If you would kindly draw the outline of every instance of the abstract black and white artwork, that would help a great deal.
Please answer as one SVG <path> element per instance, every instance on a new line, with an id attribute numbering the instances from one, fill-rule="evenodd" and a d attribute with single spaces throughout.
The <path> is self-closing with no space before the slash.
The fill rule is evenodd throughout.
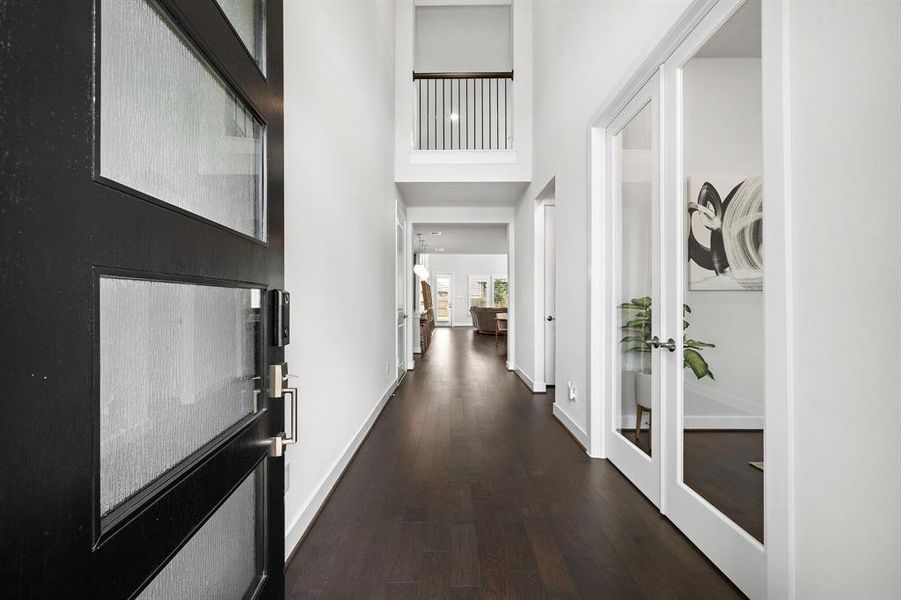
<path id="1" fill-rule="evenodd" d="M 762 177 L 756 176 L 740 180 L 725 178 L 688 178 L 688 288 L 693 291 L 744 290 L 763 290 L 763 215 L 762 211 L 763 193 Z"/>

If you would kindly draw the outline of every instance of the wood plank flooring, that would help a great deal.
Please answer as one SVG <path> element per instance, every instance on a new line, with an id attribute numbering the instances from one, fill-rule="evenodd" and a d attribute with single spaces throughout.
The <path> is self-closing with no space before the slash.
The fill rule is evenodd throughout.
<path id="1" fill-rule="evenodd" d="M 695 491 L 759 541 L 763 543 L 764 520 L 763 507 L 764 503 L 763 472 L 751 466 L 749 461 L 763 461 L 763 431 L 751 430 L 685 430 L 684 435 L 684 482 Z M 650 435 L 647 429 L 642 430 L 637 443 L 634 438 L 634 429 L 621 432 L 626 439 L 640 447 L 646 453 L 650 453 Z"/>
<path id="2" fill-rule="evenodd" d="M 288 598 L 449 598 L 673 598 L 714 599 L 742 596 L 608 461 L 590 459 L 551 415 L 552 396 L 532 394 L 504 365 L 503 348 L 495 349 L 495 339 L 462 328 L 436 330 L 432 346 L 387 406 L 285 571 Z"/>

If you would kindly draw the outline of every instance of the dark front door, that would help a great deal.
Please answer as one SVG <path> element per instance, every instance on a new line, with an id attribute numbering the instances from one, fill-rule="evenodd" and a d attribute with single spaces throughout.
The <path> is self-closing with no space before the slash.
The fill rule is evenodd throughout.
<path id="1" fill-rule="evenodd" d="M 0 414 L 0 598 L 278 598 L 283 596 L 283 459 L 271 456 L 272 438 L 283 430 L 283 402 L 270 388 L 269 366 L 283 361 L 283 348 L 275 345 L 273 295 L 283 282 L 282 6 L 279 0 L 8 0 L 0 7 L 0 182 L 0 359 L 3 363 Z"/>

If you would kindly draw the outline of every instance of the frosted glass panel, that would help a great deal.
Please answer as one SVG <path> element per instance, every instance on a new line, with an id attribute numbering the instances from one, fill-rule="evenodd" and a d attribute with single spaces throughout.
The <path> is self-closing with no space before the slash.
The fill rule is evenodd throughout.
<path id="1" fill-rule="evenodd" d="M 250 112 L 154 4 L 145 0 L 102 0 L 101 11 L 100 172 L 102 176 L 250 236 L 265 239 L 265 214 L 262 189 L 263 165 L 262 125 Z"/>
<path id="2" fill-rule="evenodd" d="M 263 62 L 263 41 L 264 37 L 263 0 L 217 0 L 217 2 L 247 49 L 262 68 Z"/>
<path id="3" fill-rule="evenodd" d="M 257 473 L 253 472 L 239 487 L 137 597 L 142 600 L 244 600 L 261 573 L 262 551 L 258 541 L 263 539 L 257 528 L 264 525 L 257 520 Z"/>
<path id="4" fill-rule="evenodd" d="M 260 290 L 106 277 L 100 278 L 100 484 L 101 514 L 104 514 L 247 415 L 255 411 L 254 389 L 257 372 L 257 345 Z"/>

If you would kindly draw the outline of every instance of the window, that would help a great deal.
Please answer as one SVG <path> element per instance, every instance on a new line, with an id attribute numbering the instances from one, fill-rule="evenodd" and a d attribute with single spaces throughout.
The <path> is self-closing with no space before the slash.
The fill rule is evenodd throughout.
<path id="1" fill-rule="evenodd" d="M 491 306 L 491 298 L 489 293 L 490 285 L 490 278 L 487 276 L 476 276 L 469 276 L 469 307 L 487 307 Z"/>
<path id="2" fill-rule="evenodd" d="M 508 281 L 506 276 L 492 276 L 493 304 L 496 307 L 501 307 L 506 308 L 508 305 Z"/>

